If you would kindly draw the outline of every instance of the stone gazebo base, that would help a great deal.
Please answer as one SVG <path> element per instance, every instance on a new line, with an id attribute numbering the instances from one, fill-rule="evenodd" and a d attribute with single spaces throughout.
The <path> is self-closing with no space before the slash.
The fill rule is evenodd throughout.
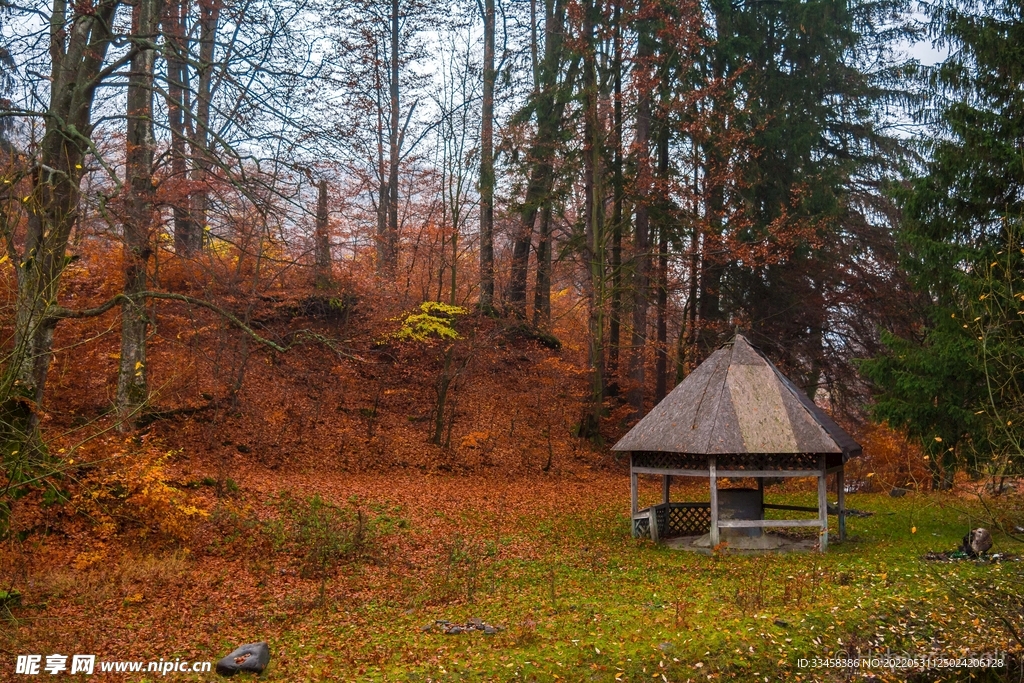
<path id="1" fill-rule="evenodd" d="M 721 551 L 729 554 L 752 555 L 767 553 L 809 552 L 815 552 L 819 549 L 817 538 L 807 538 L 799 539 L 779 536 L 774 534 L 765 535 L 747 540 L 729 541 Z M 682 536 L 665 539 L 662 543 L 665 547 L 683 551 L 699 553 L 709 555 L 714 552 L 709 542 L 703 543 L 709 538 L 706 534 L 702 536 Z"/>

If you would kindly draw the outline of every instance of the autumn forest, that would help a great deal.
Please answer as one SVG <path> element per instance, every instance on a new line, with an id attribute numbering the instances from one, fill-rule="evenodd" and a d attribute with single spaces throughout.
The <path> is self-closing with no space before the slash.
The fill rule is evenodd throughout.
<path id="1" fill-rule="evenodd" d="M 0 2 L 0 680 L 30 680 L 28 653 L 93 653 L 100 660 L 218 660 L 242 643 L 269 642 L 269 680 L 847 680 L 840 671 L 800 669 L 801 658 L 890 649 L 906 653 L 1003 652 L 1010 661 L 987 681 L 1021 674 L 1024 610 L 1019 552 L 1024 554 L 1024 386 L 1024 7 L 1019 0 L 455 0 L 49 0 Z M 739 332 L 864 447 L 846 468 L 851 538 L 822 556 L 693 555 L 631 537 L 627 457 L 609 448 L 701 363 Z M 997 560 L 949 555 L 966 530 L 990 528 Z M 811 488 L 792 478 L 764 484 L 784 505 L 804 504 Z M 707 482 L 684 480 L 679 496 L 708 501 Z M 661 500 L 660 478 L 641 479 L 640 499 Z M 920 680 L 954 680 L 963 673 L 922 670 Z"/>

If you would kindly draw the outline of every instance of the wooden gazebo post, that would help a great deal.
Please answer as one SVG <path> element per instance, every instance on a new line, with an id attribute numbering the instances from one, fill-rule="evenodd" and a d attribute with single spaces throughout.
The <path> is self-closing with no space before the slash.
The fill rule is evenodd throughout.
<path id="1" fill-rule="evenodd" d="M 708 460 L 709 464 L 710 507 L 710 541 L 712 548 L 716 547 L 720 544 L 719 525 L 719 517 L 718 494 L 717 476 L 716 459 L 714 455 L 710 455 Z"/>
<path id="2" fill-rule="evenodd" d="M 819 542 L 819 546 L 820 552 L 824 553 L 827 549 L 828 539 L 828 522 L 827 499 L 827 469 L 826 456 L 823 454 L 819 456 L 819 464 L 820 472 L 818 476 L 818 508 L 819 518 L 821 526 Z"/>
<path id="3" fill-rule="evenodd" d="M 845 484 L 844 467 L 841 467 L 836 474 L 837 482 L 838 531 L 839 535 L 839 539 L 842 544 L 846 539 L 846 517 L 845 494 Z"/>
<path id="4" fill-rule="evenodd" d="M 630 476 L 631 498 L 631 515 L 635 515 L 638 511 L 638 475 L 633 468 L 633 457 L 631 454 L 631 471 Z"/>

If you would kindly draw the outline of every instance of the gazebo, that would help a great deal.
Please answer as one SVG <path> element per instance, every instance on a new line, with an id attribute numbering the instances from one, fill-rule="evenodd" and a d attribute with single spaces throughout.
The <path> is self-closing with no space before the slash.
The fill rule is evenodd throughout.
<path id="1" fill-rule="evenodd" d="M 833 513 L 838 516 L 839 541 L 845 540 L 844 462 L 861 453 L 861 447 L 743 336 L 738 334 L 692 372 L 612 448 L 630 453 L 631 511 L 633 535 L 658 541 L 675 536 L 709 534 L 709 546 L 718 546 L 722 536 L 761 536 L 762 529 L 776 527 L 819 527 L 819 551 L 827 550 L 828 526 L 827 476 L 835 473 L 838 501 Z M 764 504 L 765 477 L 817 477 L 818 507 Z M 670 501 L 671 478 L 677 476 L 709 478 L 710 503 Z M 638 476 L 642 474 L 662 475 L 662 503 L 638 510 Z M 758 484 L 757 490 L 747 489 L 720 507 L 719 478 L 754 478 Z M 764 519 L 764 509 L 818 513 L 815 519 Z"/>

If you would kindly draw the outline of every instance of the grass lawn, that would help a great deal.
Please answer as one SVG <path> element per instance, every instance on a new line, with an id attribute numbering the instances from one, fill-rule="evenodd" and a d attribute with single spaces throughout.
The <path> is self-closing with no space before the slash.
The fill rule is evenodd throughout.
<path id="1" fill-rule="evenodd" d="M 621 479 L 601 473 L 598 487 L 558 481 L 550 486 L 511 485 L 497 502 L 493 490 L 450 479 L 434 502 L 403 496 L 386 479 L 375 483 L 368 499 L 385 502 L 390 521 L 374 559 L 342 562 L 327 581 L 302 577 L 295 556 L 227 540 L 222 552 L 179 554 L 162 582 L 139 571 L 135 584 L 114 570 L 67 568 L 61 583 L 39 575 L 3 632 L 7 653 L 93 649 L 104 657 L 216 659 L 245 641 L 268 640 L 272 657 L 266 681 L 557 681 L 850 680 L 846 671 L 812 667 L 814 658 L 890 653 L 921 657 L 964 657 L 1015 648 L 1005 621 L 1020 630 L 1024 563 L 929 562 L 922 558 L 929 551 L 953 550 L 982 511 L 976 503 L 947 495 L 848 495 L 848 507 L 873 514 L 849 519 L 847 542 L 830 544 L 828 554 L 704 555 L 667 549 L 629 537 L 626 490 Z M 474 617 L 503 628 L 496 636 L 475 632 L 452 635 L 422 629 L 440 619 L 464 624 Z M 248 491 L 254 520 L 273 510 L 271 493 Z M 815 505 L 814 494 L 769 494 L 774 502 Z M 1024 549 L 996 533 L 994 552 L 1020 554 Z M 968 671 L 930 671 L 920 680 L 964 679 Z M 884 680 L 906 680 L 911 673 L 873 668 L 869 672 Z M 978 680 L 1001 680 L 999 671 L 977 669 Z M 345 501 L 340 493 L 324 490 L 325 500 Z M 196 679 L 181 674 L 137 680 Z M 250 525 L 248 536 L 265 533 Z"/>
<path id="2" fill-rule="evenodd" d="M 418 681 L 565 680 L 786 680 L 839 678 L 835 672 L 798 667 L 800 659 L 836 657 L 841 653 L 893 652 L 919 656 L 974 656 L 1008 646 L 1007 631 L 995 613 L 970 600 L 971 589 L 987 585 L 1019 585 L 1024 573 L 1020 564 L 935 563 L 922 560 L 927 551 L 954 548 L 969 525 L 967 515 L 935 497 L 892 498 L 878 495 L 850 496 L 849 506 L 875 514 L 850 520 L 850 539 L 823 555 L 708 556 L 665 549 L 630 539 L 621 508 L 603 507 L 538 523 L 522 522 L 483 551 L 475 563 L 453 554 L 453 571 L 464 594 L 451 605 L 421 605 L 430 594 L 412 591 L 406 604 L 371 602 L 349 610 L 339 605 L 321 614 L 312 614 L 301 633 L 284 634 L 278 680 L 288 680 L 300 673 L 314 679 L 328 676 L 339 665 L 353 678 Z M 419 630 L 437 618 L 463 623 L 474 616 L 508 628 L 492 638 L 476 632 L 454 636 Z M 520 534 L 545 540 L 548 550 L 535 559 L 503 559 L 500 547 Z M 810 494 L 773 497 L 789 504 L 815 505 Z M 330 662 L 316 663 L 316 653 L 325 649 L 347 653 Z M 1002 552 L 1019 552 L 1020 548 L 1000 542 Z"/>

